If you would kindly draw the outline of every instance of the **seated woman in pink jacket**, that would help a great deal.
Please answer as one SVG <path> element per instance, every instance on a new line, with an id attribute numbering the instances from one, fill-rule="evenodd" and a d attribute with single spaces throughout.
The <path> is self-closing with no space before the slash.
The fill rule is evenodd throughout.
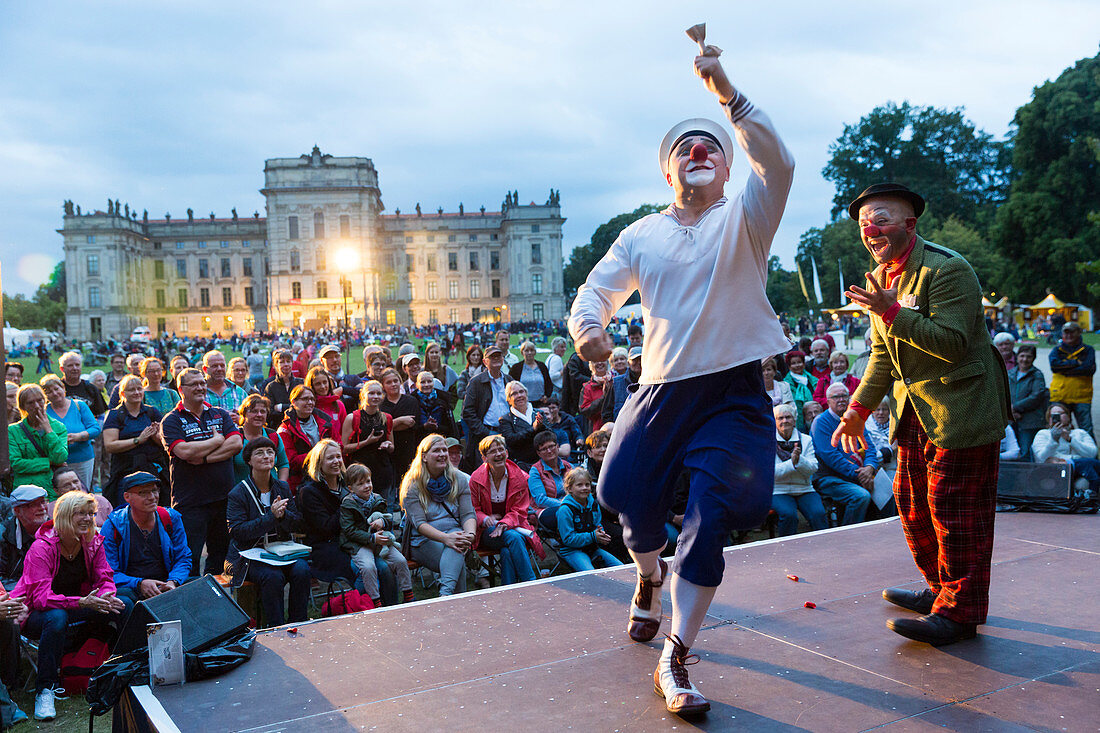
<path id="1" fill-rule="evenodd" d="M 58 684 L 60 661 L 66 645 L 66 631 L 74 622 L 85 621 L 80 633 L 85 637 L 97 637 L 111 644 L 131 610 L 133 604 L 116 597 L 112 569 L 108 563 L 103 546 L 103 538 L 96 533 L 95 520 L 97 505 L 94 496 L 73 490 L 59 498 L 54 507 L 53 519 L 40 527 L 25 557 L 23 575 L 11 593 L 16 597 L 23 597 L 28 610 L 27 618 L 21 620 L 23 636 L 39 640 L 38 671 L 36 683 L 35 717 L 40 720 L 53 719 L 55 689 Z"/>
<path id="2" fill-rule="evenodd" d="M 501 435 L 489 435 L 481 440 L 478 447 L 484 462 L 471 474 L 469 482 L 472 503 L 476 514 L 478 530 L 474 548 L 499 552 L 501 560 L 501 581 L 503 585 L 537 579 L 537 575 L 527 552 L 528 541 L 539 556 L 545 555 L 541 543 L 528 522 L 528 509 L 531 501 L 528 486 L 528 474 L 508 458 L 508 452 L 505 440 Z"/>
<path id="3" fill-rule="evenodd" d="M 829 358 L 830 372 L 818 378 L 813 397 L 824 409 L 828 409 L 828 404 L 826 398 L 826 392 L 829 386 L 834 383 L 842 383 L 848 388 L 849 394 L 853 394 L 860 383 L 860 379 L 848 373 L 849 365 L 848 356 L 842 352 L 834 351 Z"/>

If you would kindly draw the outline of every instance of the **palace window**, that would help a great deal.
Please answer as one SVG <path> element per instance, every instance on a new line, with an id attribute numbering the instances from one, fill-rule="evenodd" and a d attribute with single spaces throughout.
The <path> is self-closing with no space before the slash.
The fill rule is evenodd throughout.
<path id="1" fill-rule="evenodd" d="M 87 270 L 89 276 L 97 276 L 100 274 L 99 261 L 99 256 L 96 254 L 89 254 L 87 257 Z"/>
<path id="2" fill-rule="evenodd" d="M 288 239 L 293 240 L 299 240 L 299 225 L 297 216 L 288 216 Z"/>
<path id="3" fill-rule="evenodd" d="M 316 297 L 320 299 L 321 298 L 327 298 L 328 294 L 327 281 L 318 281 L 316 284 Z"/>
<path id="4" fill-rule="evenodd" d="M 222 299 L 223 307 L 232 307 L 232 289 L 229 287 L 222 287 Z"/>
<path id="5" fill-rule="evenodd" d="M 291 295 L 292 299 L 301 299 L 301 291 L 302 293 L 301 284 L 299 281 L 293 281 L 291 284 Z"/>
<path id="6" fill-rule="evenodd" d="M 318 211 L 313 214 L 314 226 L 314 239 L 325 239 L 325 230 L 324 215 L 322 211 Z"/>

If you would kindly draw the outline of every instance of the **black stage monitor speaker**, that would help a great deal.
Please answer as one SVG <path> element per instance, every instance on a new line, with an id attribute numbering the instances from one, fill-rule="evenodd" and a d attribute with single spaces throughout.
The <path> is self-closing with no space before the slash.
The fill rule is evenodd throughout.
<path id="1" fill-rule="evenodd" d="M 121 632 L 112 652 L 117 655 L 147 646 L 146 624 L 179 619 L 181 623 L 184 652 L 197 652 L 205 650 L 247 628 L 250 618 L 209 574 L 170 591 L 137 603 Z"/>
<path id="2" fill-rule="evenodd" d="M 1064 501 L 1072 498 L 1072 483 L 1071 468 L 1068 464 L 1050 463 L 1023 463 L 1000 461 L 997 488 L 998 498 L 1020 501 L 1037 500 L 1053 500 Z"/>

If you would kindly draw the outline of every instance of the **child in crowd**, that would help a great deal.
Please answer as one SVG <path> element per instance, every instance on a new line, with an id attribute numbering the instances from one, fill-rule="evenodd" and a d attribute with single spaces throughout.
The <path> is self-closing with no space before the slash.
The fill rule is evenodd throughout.
<path id="1" fill-rule="evenodd" d="M 340 507 L 340 548 L 350 555 L 367 593 L 377 608 L 381 603 L 376 557 L 388 564 L 397 579 L 398 589 L 403 593 L 403 602 L 408 603 L 414 600 L 411 575 L 406 559 L 396 545 L 393 532 L 393 515 L 385 513 L 386 505 L 384 498 L 374 493 L 370 469 L 361 464 L 353 463 L 346 470 L 347 483 L 350 492 L 342 501 Z"/>
<path id="2" fill-rule="evenodd" d="M 593 570 L 597 561 L 604 567 L 622 565 L 621 561 L 602 547 L 611 541 L 611 536 L 601 527 L 601 510 L 593 494 L 593 484 L 590 474 L 583 468 L 573 468 L 564 477 L 564 489 L 567 495 L 558 508 L 557 521 L 561 544 L 558 555 L 576 571 Z"/>
<path id="3" fill-rule="evenodd" d="M 446 437 L 454 437 L 453 418 L 450 414 L 450 408 L 448 404 L 434 385 L 435 379 L 432 373 L 426 370 L 418 373 L 416 383 L 417 388 L 413 394 L 419 402 L 421 410 L 420 425 L 425 435 L 431 433 L 438 433 Z"/>

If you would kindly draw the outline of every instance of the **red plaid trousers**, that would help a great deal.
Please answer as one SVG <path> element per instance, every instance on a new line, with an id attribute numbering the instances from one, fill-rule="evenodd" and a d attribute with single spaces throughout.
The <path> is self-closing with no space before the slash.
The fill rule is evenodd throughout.
<path id="1" fill-rule="evenodd" d="M 930 441 L 911 407 L 906 404 L 898 431 L 898 469 L 895 476 L 894 493 L 905 536 L 916 564 L 937 596 L 932 611 L 958 623 L 980 624 L 985 622 L 987 614 L 1000 447 L 997 443 L 961 449 L 940 449 Z"/>

